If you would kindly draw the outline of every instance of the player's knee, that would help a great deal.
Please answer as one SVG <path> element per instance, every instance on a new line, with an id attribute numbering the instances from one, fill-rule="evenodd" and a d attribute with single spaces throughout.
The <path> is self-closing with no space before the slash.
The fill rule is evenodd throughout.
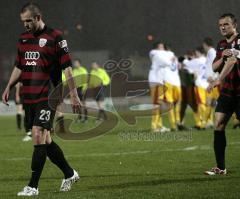
<path id="1" fill-rule="evenodd" d="M 35 145 L 43 144 L 44 134 L 43 136 L 43 131 L 41 127 L 33 126 L 32 131 L 32 138 Z"/>
<path id="2" fill-rule="evenodd" d="M 215 120 L 215 126 L 214 124 L 215 130 L 217 130 L 221 131 L 225 130 L 225 126 L 227 125 L 220 120 Z"/>

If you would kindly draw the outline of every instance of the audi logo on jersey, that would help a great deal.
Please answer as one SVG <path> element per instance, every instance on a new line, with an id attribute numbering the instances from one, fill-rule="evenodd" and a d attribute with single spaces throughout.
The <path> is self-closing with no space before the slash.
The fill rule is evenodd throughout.
<path id="1" fill-rule="evenodd" d="M 28 60 L 38 60 L 40 57 L 40 53 L 36 51 L 26 51 L 25 54 L 25 59 Z"/>

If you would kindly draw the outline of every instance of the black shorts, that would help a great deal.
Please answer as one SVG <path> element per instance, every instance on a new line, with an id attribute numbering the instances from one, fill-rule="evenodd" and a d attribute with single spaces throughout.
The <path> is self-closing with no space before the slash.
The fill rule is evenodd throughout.
<path id="1" fill-rule="evenodd" d="M 94 88 L 94 92 L 95 100 L 98 101 L 103 101 L 105 96 L 105 94 L 104 89 L 105 91 L 104 86 L 101 86 L 99 87 Z"/>
<path id="2" fill-rule="evenodd" d="M 240 97 L 229 97 L 224 95 L 220 95 L 218 99 L 217 100 L 217 105 L 215 111 L 216 112 L 224 113 L 230 116 L 235 112 L 238 119 L 240 119 Z"/>
<path id="3" fill-rule="evenodd" d="M 77 90 L 78 95 L 80 100 L 83 101 L 87 100 L 86 99 L 87 94 L 87 90 L 83 90 L 82 87 L 78 87 Z"/>
<path id="4" fill-rule="evenodd" d="M 43 128 L 43 129 L 50 130 L 53 126 L 53 122 L 54 116 L 56 111 L 51 109 L 49 106 L 48 101 L 43 101 L 45 102 L 41 102 L 34 104 L 26 104 L 24 105 L 25 113 L 25 124 L 30 130 L 32 127 L 33 126 L 39 126 Z"/>

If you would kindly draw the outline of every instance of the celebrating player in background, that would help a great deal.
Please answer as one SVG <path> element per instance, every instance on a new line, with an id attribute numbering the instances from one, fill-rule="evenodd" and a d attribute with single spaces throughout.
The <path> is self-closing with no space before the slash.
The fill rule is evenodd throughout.
<path id="1" fill-rule="evenodd" d="M 110 78 L 105 69 L 101 67 L 100 66 L 97 62 L 93 62 L 91 66 L 92 70 L 90 71 L 89 88 L 93 89 L 96 102 L 97 102 L 98 110 L 98 114 L 97 121 L 104 120 L 108 119 L 104 109 L 104 107 L 105 87 L 110 84 Z"/>
<path id="2" fill-rule="evenodd" d="M 189 50 L 185 56 L 185 58 L 183 57 L 179 57 L 178 60 L 179 75 L 181 84 L 181 95 L 180 122 L 178 125 L 178 130 L 188 130 L 188 128 L 184 126 L 184 119 L 187 106 L 189 105 L 193 111 L 196 124 L 196 126 L 198 122 L 197 119 L 197 113 L 198 109 L 196 101 L 196 96 L 194 90 L 194 75 L 191 73 L 189 71 L 187 67 L 188 66 L 183 63 L 187 63 L 193 59 L 194 59 L 195 55 L 195 51 L 193 50 Z"/>
<path id="3" fill-rule="evenodd" d="M 195 90 L 197 99 L 198 109 L 198 116 L 200 119 L 200 129 L 205 129 L 206 127 L 207 118 L 206 111 L 207 106 L 206 105 L 207 96 L 207 92 L 206 90 L 208 86 L 207 78 L 206 73 L 206 58 L 204 54 L 204 51 L 202 47 L 197 47 L 196 50 L 196 60 L 195 58 L 196 68 L 194 69 L 195 79 Z"/>
<path id="4" fill-rule="evenodd" d="M 173 63 L 169 67 L 165 67 L 164 74 L 164 85 L 165 85 L 167 89 L 164 95 L 165 95 L 166 101 L 170 103 L 171 104 L 171 108 L 168 113 L 169 113 L 169 120 L 171 128 L 171 131 L 176 131 L 177 129 L 177 125 L 181 124 L 180 123 L 180 114 L 181 94 L 181 88 L 180 79 L 178 71 L 178 63 L 177 59 L 172 51 L 166 47 L 166 52 L 168 53 L 166 57 L 170 60 L 168 61 Z"/>
<path id="5" fill-rule="evenodd" d="M 212 64 L 216 56 L 216 51 L 213 47 L 213 41 L 211 38 L 207 37 L 203 40 L 203 44 L 202 45 L 206 54 L 206 73 L 207 81 L 210 83 L 216 79 L 218 75 L 218 73 L 215 73 L 212 68 Z M 214 108 L 216 104 L 216 101 L 219 96 L 219 87 L 215 87 L 211 92 L 207 92 L 206 107 L 206 117 L 207 121 L 206 128 L 212 128 L 213 126 L 213 122 Z"/>
<path id="6" fill-rule="evenodd" d="M 218 22 L 220 31 L 224 39 L 218 43 L 217 50 L 217 54 L 213 64 L 213 70 L 220 72 L 220 82 L 224 79 L 223 85 L 221 88 L 220 95 L 217 101 L 217 104 L 215 112 L 215 119 L 214 142 L 214 149 L 216 160 L 217 166 L 208 171 L 205 171 L 205 174 L 210 175 L 217 175 L 215 174 L 225 175 L 227 172 L 225 165 L 225 153 L 226 143 L 225 128 L 232 114 L 235 112 L 238 118 L 240 118 L 240 91 L 239 87 L 240 83 L 240 66 L 239 57 L 237 59 L 232 56 L 239 56 L 238 53 L 234 53 L 240 50 L 240 37 L 237 31 L 237 22 L 235 17 L 232 13 L 228 13 L 224 14 L 220 17 Z"/>
<path id="7" fill-rule="evenodd" d="M 22 92 L 23 96 L 23 101 L 27 123 L 32 126 L 32 136 L 34 147 L 31 168 L 32 169 L 30 182 L 22 191 L 18 193 L 18 196 L 29 196 L 38 195 L 38 184 L 47 157 L 63 171 L 65 178 L 61 183 L 60 191 L 69 191 L 73 182 L 77 181 L 79 178 L 78 173 L 70 167 L 64 156 L 63 152 L 59 146 L 53 141 L 50 135 L 50 131 L 55 112 L 48 102 L 49 98 L 50 83 L 56 83 L 61 77 L 61 70 L 65 70 L 65 74 L 68 80 L 69 78 L 68 84 L 70 88 L 70 94 L 74 111 L 78 110 L 80 103 L 72 76 L 71 62 L 69 54 L 66 40 L 64 40 L 60 31 L 47 27 L 43 21 L 40 9 L 36 4 L 30 3 L 24 5 L 21 11 L 20 16 L 26 31 L 25 33 L 21 34 L 18 44 L 18 53 L 16 59 L 14 68 L 6 88 L 2 96 L 2 100 L 4 104 L 7 104 L 9 95 L 11 88 L 15 85 L 20 77 L 23 84 Z M 55 75 L 54 79 L 51 79 L 50 75 L 53 71 Z"/>
<path id="8" fill-rule="evenodd" d="M 203 77 L 206 59 L 200 51 L 201 50 L 196 50 L 192 52 L 191 52 L 189 57 L 192 59 L 185 59 L 183 63 L 185 68 L 186 69 L 187 69 L 189 73 L 194 75 L 194 98 L 192 99 L 197 100 L 194 102 L 198 105 L 196 109 L 195 106 L 191 106 L 193 109 L 194 113 L 193 113 L 195 121 L 195 126 L 192 128 L 199 130 L 203 129 L 206 125 L 204 124 L 206 120 L 204 116 L 204 107 L 206 99 L 206 89 L 203 88 L 207 88 L 207 84 L 206 80 L 204 81 Z"/>
<path id="9" fill-rule="evenodd" d="M 171 61 L 170 63 L 168 57 L 168 52 L 166 52 L 164 44 L 161 42 L 158 42 L 154 43 L 153 48 L 150 52 L 149 55 L 151 62 L 151 68 L 149 72 L 148 78 L 150 90 L 150 94 L 152 99 L 152 104 L 158 106 L 159 104 L 161 108 L 161 102 L 163 101 L 164 97 L 165 88 L 164 85 L 164 68 L 171 65 Z M 164 126 L 163 125 L 162 121 L 161 110 L 158 108 L 154 109 L 153 110 L 152 115 L 151 128 L 153 132 L 167 132 L 171 130 L 169 129 Z"/>

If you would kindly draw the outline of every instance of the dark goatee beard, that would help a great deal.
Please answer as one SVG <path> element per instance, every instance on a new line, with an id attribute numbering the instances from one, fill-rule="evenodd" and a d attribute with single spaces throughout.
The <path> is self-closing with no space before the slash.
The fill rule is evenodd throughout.
<path id="1" fill-rule="evenodd" d="M 227 37 L 225 38 L 230 39 L 231 38 L 233 34 L 230 34 L 225 36 Z"/>

